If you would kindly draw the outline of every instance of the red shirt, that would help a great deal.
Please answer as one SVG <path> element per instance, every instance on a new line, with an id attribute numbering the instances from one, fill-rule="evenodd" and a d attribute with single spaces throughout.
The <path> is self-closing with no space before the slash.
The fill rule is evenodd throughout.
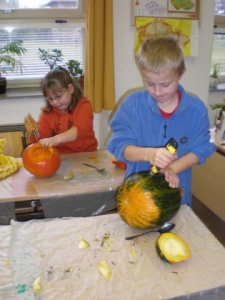
<path id="1" fill-rule="evenodd" d="M 40 135 L 40 139 L 45 138 L 51 137 L 58 134 L 62 133 L 73 127 L 77 127 L 77 138 L 73 141 L 60 144 L 56 147 L 60 153 L 66 153 L 81 152 L 96 151 L 98 143 L 94 133 L 93 124 L 93 120 L 94 116 L 91 104 L 86 98 L 82 98 L 78 103 L 73 111 L 70 113 L 66 111 L 61 111 L 54 109 L 49 113 L 45 113 L 43 108 L 39 118 L 38 125 Z M 36 142 L 33 136 L 31 142 Z"/>
<path id="2" fill-rule="evenodd" d="M 174 114 L 174 113 L 179 105 L 181 97 L 181 92 L 179 91 L 177 91 L 178 99 L 178 104 L 172 112 L 168 113 L 164 111 L 159 108 L 161 115 L 166 119 L 167 119 Z"/>

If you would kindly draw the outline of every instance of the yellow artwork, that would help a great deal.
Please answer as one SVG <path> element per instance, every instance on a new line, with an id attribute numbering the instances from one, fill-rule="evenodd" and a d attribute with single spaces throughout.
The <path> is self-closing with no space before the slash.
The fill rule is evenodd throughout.
<path id="1" fill-rule="evenodd" d="M 171 35 L 175 35 L 184 51 L 184 56 L 189 56 L 193 55 L 192 42 L 194 42 L 193 37 L 193 20 L 183 19 L 162 18 L 136 17 L 136 35 L 135 52 L 136 54 L 140 46 L 144 39 L 149 38 L 155 38 Z"/>

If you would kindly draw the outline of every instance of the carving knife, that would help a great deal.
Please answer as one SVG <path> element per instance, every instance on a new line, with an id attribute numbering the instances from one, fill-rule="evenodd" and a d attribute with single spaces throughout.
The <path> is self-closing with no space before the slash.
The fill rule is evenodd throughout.
<path id="1" fill-rule="evenodd" d="M 165 146 L 170 153 L 172 154 L 176 153 L 178 146 L 178 145 L 177 141 L 173 138 L 171 138 L 166 144 Z M 159 168 L 153 165 L 150 168 L 150 175 L 154 175 L 154 174 L 158 173 L 159 169 Z"/>

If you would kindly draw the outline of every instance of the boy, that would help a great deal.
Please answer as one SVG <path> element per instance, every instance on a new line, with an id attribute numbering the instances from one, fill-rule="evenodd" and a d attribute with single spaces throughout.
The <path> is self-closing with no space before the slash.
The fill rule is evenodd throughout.
<path id="1" fill-rule="evenodd" d="M 208 157 L 215 151 L 215 145 L 210 143 L 209 127 L 210 127 L 207 108 L 201 100 L 197 97 L 186 93 L 184 89 L 179 82 L 185 72 L 185 64 L 182 50 L 174 37 L 164 37 L 156 39 L 148 39 L 144 41 L 136 57 L 136 61 L 145 85 L 146 90 L 141 91 L 131 94 L 124 100 L 115 114 L 111 122 L 112 136 L 107 147 L 110 152 L 119 160 L 123 161 L 127 164 L 126 177 L 135 172 L 149 169 L 151 165 L 157 166 L 163 174 L 171 187 L 182 187 L 183 191 L 182 203 L 191 206 L 191 167 L 196 164 L 203 164 Z M 164 147 L 170 138 L 174 138 L 178 144 L 177 154 L 172 154 Z"/>

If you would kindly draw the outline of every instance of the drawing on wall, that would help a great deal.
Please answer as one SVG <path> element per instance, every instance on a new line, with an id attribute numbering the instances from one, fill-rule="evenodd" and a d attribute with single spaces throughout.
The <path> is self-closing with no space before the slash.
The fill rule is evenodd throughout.
<path id="1" fill-rule="evenodd" d="M 144 39 L 149 38 L 156 38 L 170 35 L 174 35 L 177 39 L 180 45 L 183 49 L 185 56 L 196 56 L 198 51 L 198 21 L 196 20 L 181 19 L 165 18 L 150 18 L 136 17 L 136 37 L 135 52 L 136 54 L 140 46 Z"/>
<path id="2" fill-rule="evenodd" d="M 195 20 L 199 20 L 199 14 L 200 0 L 145 0 L 133 0 L 133 21 L 135 25 L 135 17 L 156 17 L 177 18 L 182 18 Z"/>
<path id="3" fill-rule="evenodd" d="M 165 19 L 161 19 L 157 18 L 143 26 L 137 27 L 137 31 L 140 42 L 142 42 L 147 38 L 156 38 L 165 36 L 169 35 L 173 35 L 177 38 L 179 43 L 182 47 L 183 49 L 189 42 L 190 44 L 190 39 L 188 34 L 183 34 L 181 29 L 175 27 L 174 30 L 172 24 L 167 23 Z"/>
<path id="4" fill-rule="evenodd" d="M 199 8 L 199 1 L 195 0 L 168 0 L 168 12 L 172 12 L 181 13 L 179 12 L 186 13 L 196 13 L 197 15 Z"/>

